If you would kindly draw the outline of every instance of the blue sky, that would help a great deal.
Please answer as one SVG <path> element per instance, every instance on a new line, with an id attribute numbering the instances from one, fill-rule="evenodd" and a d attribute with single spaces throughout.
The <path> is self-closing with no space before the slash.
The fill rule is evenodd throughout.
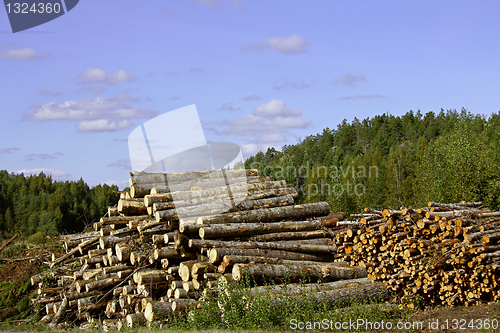
<path id="1" fill-rule="evenodd" d="M 91 185 L 102 183 L 126 185 L 130 169 L 127 139 L 133 129 L 157 115 L 195 103 L 207 141 L 237 142 L 245 157 L 271 146 L 278 148 L 320 131 L 326 127 L 334 128 L 344 119 L 362 119 L 384 113 L 401 115 L 411 110 L 423 112 L 465 108 L 474 113 L 489 115 L 500 110 L 500 26 L 498 1 L 336 1 L 182 0 L 176 1 L 82 0 L 73 10 L 53 21 L 19 33 L 12 33 L 5 9 L 0 10 L 0 168 L 12 172 L 37 173 L 42 170 L 59 180 L 76 180 L 81 177 Z"/>

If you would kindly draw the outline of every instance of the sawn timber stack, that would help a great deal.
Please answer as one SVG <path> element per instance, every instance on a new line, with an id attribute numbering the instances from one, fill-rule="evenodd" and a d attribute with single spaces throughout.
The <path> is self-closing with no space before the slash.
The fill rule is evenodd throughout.
<path id="1" fill-rule="evenodd" d="M 329 220 L 324 218 L 331 212 L 326 202 L 295 205 L 296 190 L 287 186 L 285 182 L 259 176 L 257 170 L 226 170 L 167 174 L 132 172 L 129 183 L 130 191 L 123 192 L 116 207 L 110 207 L 106 215 L 93 225 L 95 230 L 82 234 L 61 236 L 67 254 L 57 258 L 53 256 L 50 269 L 31 278 L 32 285 L 38 286 L 38 297 L 32 300 L 45 315 L 40 322 L 54 326 L 66 323 L 77 323 L 83 328 L 93 328 L 101 319 L 105 329 L 119 329 L 126 325 L 134 327 L 165 320 L 196 306 L 203 290 L 217 290 L 217 286 L 247 277 L 257 284 L 272 281 L 297 282 L 305 277 L 322 284 L 300 285 L 287 284 L 290 288 L 284 297 L 297 297 L 301 290 L 315 291 L 321 299 L 363 297 L 361 290 L 371 290 L 365 295 L 387 297 L 387 288 L 381 283 L 368 283 L 366 268 L 332 262 L 337 249 L 332 240 L 332 231 L 324 227 Z"/>

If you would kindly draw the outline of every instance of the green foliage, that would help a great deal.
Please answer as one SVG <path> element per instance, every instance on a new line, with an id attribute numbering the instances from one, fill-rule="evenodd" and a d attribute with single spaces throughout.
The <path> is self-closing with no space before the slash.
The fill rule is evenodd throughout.
<path id="1" fill-rule="evenodd" d="M 198 308 L 193 307 L 187 311 L 187 316 L 171 317 L 168 322 L 168 329 L 177 331 L 182 330 L 194 330 L 198 331 L 217 330 L 245 330 L 254 331 L 273 330 L 286 331 L 298 329 L 294 326 L 296 322 L 308 323 L 319 322 L 325 320 L 329 323 L 355 321 L 360 318 L 374 322 L 389 321 L 395 322 L 406 319 L 410 315 L 407 311 L 381 304 L 353 300 L 347 309 L 342 304 L 320 303 L 314 298 L 314 292 L 312 288 L 300 297 L 288 299 L 287 301 L 276 304 L 273 298 L 277 296 L 270 291 L 262 295 L 252 295 L 249 288 L 252 284 L 248 280 L 229 283 L 227 286 L 220 281 L 216 292 L 205 294 L 203 302 L 199 303 Z"/>
<path id="2" fill-rule="evenodd" d="M 46 243 L 47 239 L 47 235 L 45 233 L 41 232 L 37 232 L 37 233 L 32 235 L 27 238 L 27 242 L 31 244 L 42 244 Z"/>
<path id="3" fill-rule="evenodd" d="M 441 109 L 440 113 L 429 112 L 425 114 L 411 111 L 400 117 L 385 114 L 362 120 L 355 119 L 349 124 L 346 119 L 334 129 L 327 128 L 320 134 L 309 136 L 295 145 L 285 145 L 280 153 L 272 148 L 246 159 L 245 168 L 257 168 L 261 173 L 276 180 L 283 179 L 299 191 L 298 202 L 327 201 L 334 211 L 356 212 L 368 206 L 375 208 L 426 205 L 427 201 L 457 202 L 462 200 L 483 202 L 493 209 L 500 209 L 500 112 L 487 117 L 472 114 L 463 108 L 460 112 Z"/>
<path id="4" fill-rule="evenodd" d="M 8 236 L 17 232 L 25 236 L 35 234 L 40 232 L 50 236 L 65 232 L 69 233 L 82 231 L 86 227 L 102 216 L 106 212 L 108 205 L 114 205 L 119 198 L 117 186 L 99 185 L 90 189 L 84 180 L 60 182 L 52 180 L 51 176 L 47 176 L 43 173 L 26 177 L 22 174 L 16 174 L 1 170 L 0 175 L 0 234 Z"/>

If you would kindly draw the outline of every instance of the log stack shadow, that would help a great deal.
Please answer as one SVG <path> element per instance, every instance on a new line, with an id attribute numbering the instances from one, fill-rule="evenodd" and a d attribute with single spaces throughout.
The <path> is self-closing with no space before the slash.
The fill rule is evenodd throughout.
<path id="1" fill-rule="evenodd" d="M 195 307 L 208 293 L 220 291 L 221 283 L 230 287 L 231 281 L 247 279 L 255 286 L 249 292 L 258 294 L 263 283 L 297 282 L 307 280 L 314 284 L 288 284 L 288 291 L 275 292 L 274 302 L 280 304 L 290 298 L 299 297 L 305 292 L 314 292 L 318 299 L 324 300 L 361 298 L 374 295 L 387 297 L 387 289 L 382 283 L 373 283 L 367 279 L 368 271 L 363 267 L 334 261 L 338 249 L 333 240 L 336 235 L 338 215 L 333 216 L 327 203 L 323 202 L 295 205 L 296 189 L 287 186 L 285 181 L 273 181 L 267 177 L 259 176 L 257 170 L 226 170 L 172 174 L 130 173 L 130 191 L 123 192 L 116 207 L 109 207 L 107 215 L 94 224 L 94 231 L 61 237 L 67 254 L 57 258 L 53 256 L 49 270 L 31 278 L 31 283 L 38 288 L 38 296 L 31 301 L 45 314 L 40 323 L 56 326 L 61 323 L 78 325 L 82 328 L 93 328 L 100 322 L 105 329 L 120 329 L 125 326 L 134 327 L 165 320 Z"/>

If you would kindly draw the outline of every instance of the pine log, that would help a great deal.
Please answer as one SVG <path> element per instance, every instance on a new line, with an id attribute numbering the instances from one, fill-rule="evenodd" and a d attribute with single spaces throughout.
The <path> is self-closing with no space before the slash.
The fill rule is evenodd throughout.
<path id="1" fill-rule="evenodd" d="M 143 200 L 137 201 L 139 200 L 127 199 L 120 199 L 118 203 L 118 211 L 123 214 L 130 216 L 131 215 L 143 215 L 147 214 L 147 209 L 145 205 Z"/>
<path id="2" fill-rule="evenodd" d="M 167 302 L 158 302 L 150 301 L 152 302 L 148 302 L 145 308 L 144 315 L 147 321 L 151 322 L 164 319 L 168 317 L 173 314 L 171 303 Z"/>
<path id="3" fill-rule="evenodd" d="M 52 267 L 64 261 L 74 255 L 78 253 L 83 249 L 87 248 L 93 245 L 97 242 L 99 241 L 99 237 L 93 237 L 86 240 L 79 244 L 79 246 L 72 249 L 69 252 L 62 256 L 51 262 L 50 267 Z"/>
<path id="4" fill-rule="evenodd" d="M 294 231 L 284 232 L 272 233 L 261 235 L 259 235 L 252 237 L 252 240 L 262 242 L 276 241 L 283 240 L 290 240 L 309 239 L 329 237 L 331 235 L 327 231 L 323 230 L 313 230 L 311 231 Z"/>
<path id="5" fill-rule="evenodd" d="M 321 224 L 318 219 L 313 221 L 281 222 L 261 224 L 263 223 L 236 223 L 229 225 L 218 224 L 205 227 L 199 229 L 199 235 L 202 239 L 209 238 L 217 238 L 238 236 L 259 234 L 275 232 L 290 231 L 304 231 L 315 230 L 321 228 Z"/>
<path id="6" fill-rule="evenodd" d="M 302 253 L 285 251 L 277 250 L 272 250 L 259 248 L 251 249 L 229 248 L 211 248 L 208 254 L 209 260 L 212 263 L 217 263 L 222 261 L 224 256 L 229 255 L 254 256 L 259 256 L 271 258 L 276 258 L 290 260 L 303 260 L 320 261 L 326 262 L 331 259 L 330 255 L 321 254 L 315 253 Z"/>
<path id="7" fill-rule="evenodd" d="M 239 193 L 248 193 L 263 192 L 265 191 L 286 188 L 286 181 L 272 181 L 270 182 L 239 185 L 238 185 L 209 189 L 193 191 L 182 191 L 165 193 L 161 201 L 182 201 L 208 197 L 214 197 L 223 195 Z M 157 194 L 155 188 L 153 188 L 150 194 Z"/>
<path id="8" fill-rule="evenodd" d="M 236 223 L 268 222 L 281 221 L 291 219 L 303 219 L 327 215 L 330 210 L 328 203 L 324 202 L 318 202 L 320 203 L 315 203 L 289 206 L 277 207 L 265 209 L 256 209 L 256 210 L 222 214 L 214 217 L 200 218 L 198 221 L 199 224 Z"/>
<path id="9" fill-rule="evenodd" d="M 289 279 L 292 281 L 297 281 L 305 277 L 315 281 L 319 280 L 328 281 L 332 281 L 344 279 L 353 279 L 367 276 L 367 272 L 365 268 L 361 267 L 347 267 L 327 264 L 321 265 L 309 265 L 305 266 L 301 265 L 260 264 L 253 263 L 247 264 L 234 264 L 232 272 L 233 279 L 240 280 L 246 275 L 250 276 L 256 280 L 282 280 Z"/>
<path id="10" fill-rule="evenodd" d="M 168 275 L 167 271 L 163 270 L 149 270 L 145 271 L 139 271 L 135 273 L 133 278 L 134 282 L 138 284 L 138 285 L 145 284 L 162 282 L 166 282 L 166 279 Z"/>
<path id="11" fill-rule="evenodd" d="M 105 279 L 86 283 L 85 286 L 86 291 L 89 292 L 94 290 L 110 288 L 121 281 L 122 280 L 116 277 L 113 277 Z"/>
<path id="12" fill-rule="evenodd" d="M 270 286 L 261 286 L 247 289 L 250 294 L 255 296 L 260 295 L 260 296 L 277 295 L 286 295 L 290 296 L 295 295 L 307 295 L 318 292 L 338 289 L 371 283 L 371 279 L 367 278 L 359 278 L 335 281 L 335 282 L 314 283 L 306 284 L 301 283 L 295 284 L 276 285 Z"/>
<path id="13" fill-rule="evenodd" d="M 139 312 L 141 313 L 132 313 L 127 315 L 125 319 L 128 327 L 130 328 L 134 328 L 144 326 L 144 325 L 146 321 L 144 314 L 145 313 Z"/>
<path id="14" fill-rule="evenodd" d="M 333 290 L 316 292 L 312 294 L 311 297 L 303 297 L 302 295 L 294 296 L 273 296 L 269 297 L 270 302 L 276 306 L 287 305 L 294 301 L 302 303 L 306 303 L 311 301 L 317 304 L 328 304 L 331 306 L 347 306 L 354 303 L 371 302 L 380 302 L 388 299 L 389 295 L 387 288 L 381 281 L 372 283 L 357 285 Z"/>
<path id="15" fill-rule="evenodd" d="M 336 245 L 325 245 L 305 244 L 299 241 L 271 242 L 248 242 L 228 241 L 206 240 L 189 239 L 189 247 L 194 248 L 208 247 L 229 248 L 252 249 L 268 249 L 302 252 L 330 253 L 338 251 Z"/>
<path id="16" fill-rule="evenodd" d="M 272 197 L 287 196 L 297 197 L 297 191 L 293 188 L 284 188 L 280 188 L 261 191 L 255 191 L 250 194 L 245 192 L 233 192 L 229 197 L 227 192 L 217 195 L 210 195 L 183 200 L 176 199 L 174 203 L 171 194 L 165 194 L 165 192 L 161 194 L 152 194 L 144 196 L 144 202 L 147 207 L 152 207 L 156 203 L 163 203 L 157 206 L 157 210 L 171 209 L 177 207 L 200 205 L 208 203 L 214 200 L 227 200 L 231 198 L 238 201 L 242 200 L 247 201 L 268 198 Z"/>
<path id="17" fill-rule="evenodd" d="M 162 248 L 160 249 L 155 249 L 154 252 L 153 256 L 155 260 L 158 260 L 167 258 L 176 258 L 180 257 L 180 256 L 179 252 L 175 249 L 171 248 Z"/>
<path id="18" fill-rule="evenodd" d="M 66 298 L 65 297 L 62 301 L 61 305 L 58 309 L 56 314 L 54 315 L 50 324 L 49 323 L 49 327 L 54 327 L 59 323 L 62 318 L 62 316 L 65 312 L 68 305 L 68 299 Z"/>
<path id="19" fill-rule="evenodd" d="M 195 307 L 199 302 L 195 300 L 191 299 L 179 299 L 181 298 L 174 300 L 172 303 L 172 311 L 175 313 L 183 313 L 190 307 Z"/>

